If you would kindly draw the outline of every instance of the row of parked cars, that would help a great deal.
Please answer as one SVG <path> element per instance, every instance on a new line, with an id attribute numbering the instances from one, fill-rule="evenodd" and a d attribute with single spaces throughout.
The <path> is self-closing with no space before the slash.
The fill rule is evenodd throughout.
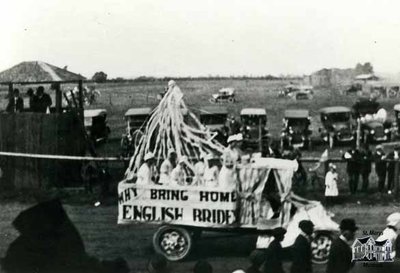
<path id="1" fill-rule="evenodd" d="M 357 125 L 360 126 L 360 137 L 362 142 L 368 143 L 389 141 L 400 134 L 398 125 L 400 120 L 400 104 L 395 105 L 394 109 L 396 118 L 393 123 L 385 118 L 372 118 L 379 112 L 381 108 L 378 102 L 367 99 L 361 99 L 350 108 L 341 106 L 332 106 L 323 108 L 319 110 L 321 125 L 318 132 L 322 141 L 333 147 L 338 143 L 353 142 L 357 137 Z M 305 109 L 291 109 L 284 112 L 283 125 L 280 137 L 280 143 L 282 147 L 293 146 L 299 148 L 308 148 L 312 146 L 311 136 L 314 130 L 310 127 L 312 122 L 309 110 Z M 265 148 L 268 144 L 270 137 L 267 121 L 267 111 L 262 108 L 244 108 L 240 112 L 241 131 L 244 137 L 244 146 L 252 149 Z M 207 106 L 200 109 L 199 117 L 202 124 L 211 131 L 217 132 L 217 139 L 224 144 L 228 133 L 228 119 L 229 113 L 227 108 L 223 106 Z M 107 111 L 103 109 L 96 109 L 92 110 L 85 110 L 85 126 L 89 136 L 96 142 L 106 139 L 110 131 L 106 121 Z M 132 108 L 125 113 L 125 119 L 127 123 L 127 132 L 131 134 L 143 128 L 152 111 L 150 107 Z M 357 118 L 362 121 L 360 125 L 356 122 Z M 128 136 L 124 134 L 123 138 Z"/>

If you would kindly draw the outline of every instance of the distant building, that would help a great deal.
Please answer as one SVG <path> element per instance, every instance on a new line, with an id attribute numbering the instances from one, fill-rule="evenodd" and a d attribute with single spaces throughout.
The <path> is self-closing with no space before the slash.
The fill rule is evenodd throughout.
<path id="1" fill-rule="evenodd" d="M 370 236 L 361 238 L 357 238 L 354 242 L 352 246 L 352 261 L 372 261 L 385 262 L 392 261 L 390 255 L 392 251 L 392 245 L 390 241 L 391 240 L 376 241 Z"/>
<path id="2" fill-rule="evenodd" d="M 340 86 L 349 85 L 354 81 L 355 73 L 354 69 L 338 69 L 336 68 L 328 69 L 325 68 L 313 73 L 309 76 L 306 76 L 304 79 L 306 83 L 315 86 L 321 87 Z"/>
<path id="3" fill-rule="evenodd" d="M 355 77 L 355 81 L 357 82 L 364 83 L 364 84 L 370 82 L 374 82 L 380 80 L 380 78 L 373 74 L 360 74 L 362 75 L 358 75 Z"/>

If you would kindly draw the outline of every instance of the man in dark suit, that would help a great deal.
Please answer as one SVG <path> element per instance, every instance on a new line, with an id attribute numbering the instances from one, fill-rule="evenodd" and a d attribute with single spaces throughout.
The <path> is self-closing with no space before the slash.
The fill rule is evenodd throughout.
<path id="1" fill-rule="evenodd" d="M 360 173 L 361 169 L 360 164 L 360 153 L 358 149 L 356 148 L 352 148 L 343 155 L 343 157 L 347 162 L 347 171 L 348 175 L 350 192 L 351 194 L 355 194 L 357 191 L 359 180 Z"/>
<path id="2" fill-rule="evenodd" d="M 379 192 L 383 193 L 384 191 L 386 177 L 387 165 L 385 160 L 386 158 L 382 145 L 376 145 L 376 150 L 374 154 L 375 170 L 378 177 L 378 188 Z"/>
<path id="3" fill-rule="evenodd" d="M 282 262 L 284 257 L 284 252 L 281 243 L 283 240 L 286 233 L 286 229 L 279 227 L 280 228 L 275 228 L 273 231 L 273 235 L 274 239 L 270 244 L 266 251 L 266 260 L 264 266 L 264 273 L 284 273 Z"/>
<path id="4" fill-rule="evenodd" d="M 13 92 L 13 97 L 9 102 L 6 108 L 6 111 L 9 112 L 22 112 L 24 108 L 24 104 L 23 100 L 20 96 L 20 92 L 19 89 L 14 89 Z"/>
<path id="5" fill-rule="evenodd" d="M 328 260 L 327 269 L 326 273 L 345 273 L 349 272 L 353 265 L 352 260 L 352 255 L 351 244 L 354 239 L 355 233 L 358 228 L 355 223 L 354 219 L 347 218 L 342 220 L 340 224 L 340 228 L 341 234 L 337 239 L 333 241 L 330 251 Z"/>
<path id="6" fill-rule="evenodd" d="M 395 161 L 398 161 L 400 158 L 400 147 L 398 144 L 396 147 L 395 145 L 394 151 L 390 152 L 387 156 L 386 159 L 390 160 L 389 161 L 387 164 L 387 168 L 388 184 L 388 193 L 391 193 L 393 189 L 394 184 L 395 172 Z"/>
<path id="7" fill-rule="evenodd" d="M 314 230 L 314 226 L 312 222 L 308 220 L 304 220 L 299 223 L 299 227 L 301 231 L 300 235 L 296 239 L 292 249 L 292 257 L 293 261 L 291 269 L 291 273 L 312 273 L 312 267 L 311 260 L 312 256 L 311 247 L 311 236 Z"/>
<path id="8" fill-rule="evenodd" d="M 369 183 L 369 176 L 371 172 L 372 168 L 372 157 L 373 159 L 372 153 L 367 144 L 363 144 L 360 153 L 360 171 L 362 178 L 362 191 L 366 193 L 368 189 Z"/>

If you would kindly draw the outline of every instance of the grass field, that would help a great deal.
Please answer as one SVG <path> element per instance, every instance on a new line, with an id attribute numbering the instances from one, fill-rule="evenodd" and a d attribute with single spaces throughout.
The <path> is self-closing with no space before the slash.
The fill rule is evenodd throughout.
<path id="1" fill-rule="evenodd" d="M 142 225 L 117 226 L 117 206 L 96 207 L 88 205 L 75 206 L 71 205 L 65 205 L 67 212 L 79 231 L 84 241 L 88 253 L 101 259 L 109 259 L 121 256 L 127 260 L 133 272 L 145 272 L 146 263 L 153 252 L 151 244 L 152 235 L 156 229 L 156 226 Z M 254 248 L 256 239 L 255 235 L 228 237 L 223 238 L 219 233 L 205 234 L 204 239 L 199 241 L 188 259 L 184 261 L 170 265 L 176 273 L 191 272 L 195 261 L 199 259 L 208 259 L 213 266 L 216 273 L 231 272 L 236 268 L 246 268 L 248 264 L 247 257 Z M 385 225 L 385 219 L 388 214 L 399 209 L 399 204 L 387 206 L 377 205 L 340 205 L 331 209 L 335 214 L 334 220 L 339 221 L 345 217 L 354 217 L 360 227 L 358 235 L 361 236 L 361 232 L 370 230 L 381 231 Z M 12 221 L 21 210 L 28 207 L 28 204 L 12 203 L 0 204 L 0 248 L 0 257 L 4 256 L 8 246 L 18 235 L 11 225 Z M 325 265 L 314 265 L 314 273 L 320 273 L 325 272 Z M 288 262 L 285 266 L 288 273 L 290 264 Z"/>
<path id="2" fill-rule="evenodd" d="M 283 81 L 245 80 L 224 80 L 202 81 L 193 80 L 178 82 L 185 95 L 184 99 L 191 110 L 196 113 L 201 106 L 210 105 L 209 99 L 211 95 L 223 87 L 234 87 L 237 91 L 237 103 L 231 104 L 226 104 L 230 112 L 237 115 L 242 107 L 266 107 L 271 133 L 277 139 L 281 128 L 284 109 L 304 108 L 309 109 L 313 118 L 314 137 L 318 139 L 317 132 L 320 125 L 318 118 L 318 109 L 327 106 L 339 105 L 350 106 L 356 101 L 356 96 L 344 96 L 337 90 L 317 89 L 313 100 L 296 102 L 290 99 L 277 97 L 277 90 L 288 83 Z M 108 259 L 120 256 L 124 257 L 129 263 L 133 272 L 145 272 L 146 263 L 152 253 L 151 240 L 156 227 L 147 225 L 117 226 L 117 205 L 95 207 L 91 205 L 96 198 L 89 197 L 76 203 L 73 198 L 68 198 L 66 209 L 72 220 L 76 225 L 82 236 L 89 254 L 104 259 Z M 100 154 L 113 156 L 119 154 L 119 140 L 125 128 L 124 114 L 130 107 L 156 106 L 158 102 L 156 98 L 157 94 L 163 90 L 166 82 L 152 82 L 150 83 L 108 84 L 99 84 L 95 86 L 102 94 L 97 103 L 89 108 L 105 108 L 108 112 L 108 121 L 112 132 L 110 141 L 99 148 Z M 212 263 L 216 272 L 230 272 L 237 267 L 248 267 L 247 256 L 254 247 L 256 238 L 252 236 L 221 238 L 215 238 L 216 234 L 211 234 L 198 243 L 189 259 L 183 262 L 173 264 L 174 272 L 191 272 L 194 263 L 197 259 L 206 258 Z M 338 164 L 340 175 L 339 185 L 340 193 L 345 195 L 340 204 L 331 209 L 336 215 L 334 219 L 338 221 L 345 217 L 354 217 L 362 230 L 383 230 L 386 216 L 391 212 L 399 210 L 399 205 L 391 196 L 375 194 L 361 194 L 354 197 L 347 197 L 347 181 L 344 172 L 345 164 Z M 4 255 L 9 244 L 17 236 L 17 232 L 12 228 L 11 223 L 18 213 L 29 205 L 11 201 L 7 203 L 0 203 L 0 257 Z M 393 118 L 393 105 L 400 101 L 396 99 L 383 99 L 381 103 Z M 116 164 L 113 176 L 115 186 L 122 177 L 124 170 L 122 164 Z M 303 156 L 319 156 L 326 146 L 317 146 L 313 152 L 304 151 Z M 306 193 L 309 198 L 321 200 L 323 195 L 322 187 L 319 191 Z M 347 147 L 338 147 L 331 152 L 333 156 L 337 156 Z M 376 191 L 376 179 L 372 173 L 372 191 Z M 324 266 L 315 266 L 314 272 L 325 272 Z M 305 164 L 306 169 L 312 164 Z M 4 97 L 5 91 L 0 94 Z"/>

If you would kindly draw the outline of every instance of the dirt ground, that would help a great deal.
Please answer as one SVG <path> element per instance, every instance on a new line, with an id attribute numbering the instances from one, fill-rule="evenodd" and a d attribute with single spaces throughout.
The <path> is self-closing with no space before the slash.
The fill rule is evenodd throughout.
<path id="1" fill-rule="evenodd" d="M 131 268 L 131 272 L 146 272 L 146 263 L 153 253 L 152 244 L 152 236 L 157 227 L 142 224 L 123 226 L 117 224 L 117 207 L 113 206 L 73 205 L 65 205 L 67 212 L 79 231 L 84 241 L 88 253 L 101 259 L 109 259 L 121 256 L 127 260 Z M 239 236 L 230 234 L 208 233 L 195 246 L 188 260 L 169 264 L 174 272 L 191 272 L 195 262 L 199 259 L 207 259 L 214 268 L 214 272 L 230 272 L 238 268 L 245 268 L 249 265 L 247 258 L 255 245 L 256 235 Z M 334 219 L 338 222 L 345 217 L 354 217 L 360 227 L 359 234 L 361 237 L 361 232 L 371 230 L 380 231 L 384 228 L 386 216 L 391 212 L 400 210 L 400 203 L 396 203 L 388 205 L 338 205 L 331 209 L 335 214 Z M 9 245 L 18 235 L 17 231 L 12 227 L 11 223 L 18 213 L 30 205 L 15 203 L 8 203 L 0 205 L 0 257 L 4 256 Z M 314 265 L 314 273 L 325 272 L 325 265 Z M 285 268 L 289 271 L 290 263 L 286 263 Z"/>

